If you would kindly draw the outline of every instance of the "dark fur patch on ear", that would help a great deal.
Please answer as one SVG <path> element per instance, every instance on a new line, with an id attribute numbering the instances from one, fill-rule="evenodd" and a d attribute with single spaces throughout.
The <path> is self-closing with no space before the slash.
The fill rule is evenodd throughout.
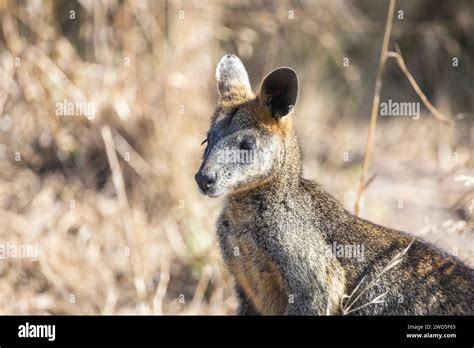
<path id="1" fill-rule="evenodd" d="M 261 98 L 263 103 L 270 112 L 272 116 L 278 119 L 286 115 L 291 112 L 297 100 L 298 88 L 298 82 L 296 72 L 289 68 L 278 68 L 269 73 L 262 82 L 261 91 Z"/>

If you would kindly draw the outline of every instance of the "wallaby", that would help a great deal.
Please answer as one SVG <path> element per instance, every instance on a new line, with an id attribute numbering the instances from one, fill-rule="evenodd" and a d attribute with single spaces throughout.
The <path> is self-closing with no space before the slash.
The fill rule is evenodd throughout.
<path id="1" fill-rule="evenodd" d="M 222 254 L 228 269 L 235 279 L 235 288 L 239 303 L 237 314 L 268 315 L 473 315 L 473 270 L 454 257 L 405 233 L 380 226 L 352 215 L 316 183 L 303 178 L 300 151 L 290 115 L 297 100 L 298 82 L 295 71 L 286 67 L 275 69 L 264 78 L 258 96 L 253 93 L 245 67 L 236 55 L 225 55 L 220 61 L 216 70 L 218 105 L 212 118 L 202 164 L 195 177 L 201 192 L 211 197 L 225 196 L 225 205 L 217 221 L 217 230 Z M 347 246 L 358 246 L 364 252 L 356 257 L 347 254 Z M 338 253 L 342 245 L 344 254 Z"/>

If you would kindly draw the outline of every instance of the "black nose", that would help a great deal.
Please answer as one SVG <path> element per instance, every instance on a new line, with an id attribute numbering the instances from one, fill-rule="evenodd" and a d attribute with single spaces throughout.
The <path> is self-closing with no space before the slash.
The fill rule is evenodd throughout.
<path id="1" fill-rule="evenodd" d="M 200 171 L 196 173 L 195 178 L 196 181 L 201 190 L 205 193 L 212 187 L 216 180 L 216 174 L 214 173 L 206 173 L 204 174 Z"/>

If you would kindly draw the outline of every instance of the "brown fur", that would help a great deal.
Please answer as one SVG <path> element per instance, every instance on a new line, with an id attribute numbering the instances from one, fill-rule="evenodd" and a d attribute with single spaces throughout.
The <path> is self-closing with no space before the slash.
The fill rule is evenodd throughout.
<path id="1" fill-rule="evenodd" d="M 262 128 L 267 130 L 272 133 L 279 135 L 283 137 L 291 136 L 293 128 L 291 118 L 288 117 L 278 120 L 271 116 L 271 115 L 265 107 L 261 105 L 259 98 L 257 98 L 255 104 L 252 111 L 256 116 Z"/>

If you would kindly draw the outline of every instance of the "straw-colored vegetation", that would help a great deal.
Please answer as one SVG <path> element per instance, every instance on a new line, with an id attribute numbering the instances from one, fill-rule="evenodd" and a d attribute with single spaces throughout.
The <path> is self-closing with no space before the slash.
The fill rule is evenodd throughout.
<path id="1" fill-rule="evenodd" d="M 0 1 L 0 243 L 37 245 L 38 260 L 10 257 L 0 261 L 0 313 L 101 313 L 230 314 L 235 307 L 231 283 L 221 261 L 213 225 L 222 201 L 199 195 L 193 177 L 200 164 L 201 146 L 216 99 L 214 68 L 223 53 L 237 53 L 247 66 L 254 88 L 271 68 L 284 65 L 293 67 L 300 76 L 300 97 L 293 116 L 302 142 L 305 176 L 318 181 L 351 211 L 355 204 L 367 138 L 377 71 L 387 17 L 388 1 L 114 1 Z M 442 2 L 427 1 L 397 1 L 387 55 L 383 75 L 379 101 L 421 102 L 421 115 L 418 120 L 408 117 L 378 117 L 367 175 L 372 180 L 364 185 L 365 198 L 361 201 L 359 215 L 381 224 L 413 233 L 474 264 L 473 246 L 474 178 L 472 150 L 474 144 L 473 121 L 473 26 L 471 1 Z M 64 115 L 57 106 L 63 102 L 80 106 L 92 105 L 95 109 L 94 117 Z M 432 107 L 442 115 L 449 115 L 452 123 L 440 122 L 414 89 L 413 80 Z M 356 293 L 345 302 L 347 311 L 357 310 Z M 399 43 L 403 57 L 397 53 L 395 43 Z"/>

